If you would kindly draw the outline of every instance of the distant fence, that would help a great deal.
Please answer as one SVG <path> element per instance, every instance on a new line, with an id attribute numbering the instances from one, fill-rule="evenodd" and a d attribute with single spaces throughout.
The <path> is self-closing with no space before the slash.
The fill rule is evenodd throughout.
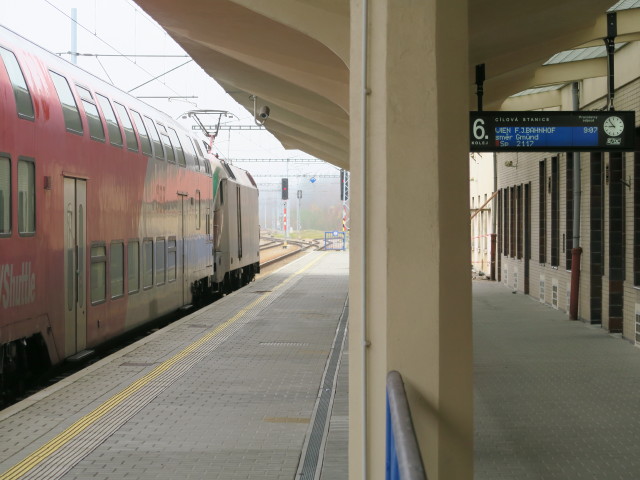
<path id="1" fill-rule="evenodd" d="M 324 250 L 346 250 L 346 232 L 333 231 L 331 232 L 325 232 L 324 239 Z"/>
<path id="2" fill-rule="evenodd" d="M 386 432 L 386 480 L 427 480 L 415 433 L 402 378 L 398 371 L 390 371 L 387 376 L 387 409 Z"/>

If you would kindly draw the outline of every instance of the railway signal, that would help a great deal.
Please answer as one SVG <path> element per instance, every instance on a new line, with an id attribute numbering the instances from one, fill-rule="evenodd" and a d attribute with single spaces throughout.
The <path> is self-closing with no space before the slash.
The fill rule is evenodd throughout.
<path id="1" fill-rule="evenodd" d="M 288 178 L 282 178 L 282 185 L 281 189 L 282 195 L 282 200 L 288 200 Z"/>

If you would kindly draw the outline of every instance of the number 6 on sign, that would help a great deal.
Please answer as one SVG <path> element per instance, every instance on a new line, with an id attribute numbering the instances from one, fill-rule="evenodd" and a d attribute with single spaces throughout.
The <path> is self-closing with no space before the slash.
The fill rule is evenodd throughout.
<path id="1" fill-rule="evenodd" d="M 480 140 L 485 139 L 485 135 L 484 120 L 480 118 L 479 118 L 474 121 L 473 126 L 473 131 L 475 139 Z"/>

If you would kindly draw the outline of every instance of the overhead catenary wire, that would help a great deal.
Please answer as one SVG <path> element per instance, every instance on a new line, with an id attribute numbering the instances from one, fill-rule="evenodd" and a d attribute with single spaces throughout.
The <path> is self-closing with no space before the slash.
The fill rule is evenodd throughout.
<path id="1" fill-rule="evenodd" d="M 56 55 L 68 55 L 73 54 L 79 56 L 102 57 L 114 57 L 135 58 L 133 57 L 142 58 L 189 58 L 189 55 L 183 54 L 168 55 L 162 54 L 120 54 L 122 53 L 114 54 L 90 53 L 81 53 L 75 52 L 68 51 L 64 52 L 57 52 Z"/>
<path id="2" fill-rule="evenodd" d="M 194 60 L 190 59 L 188 61 L 169 70 L 159 75 L 158 75 L 151 79 L 127 91 L 127 93 L 130 93 L 135 90 L 152 82 L 184 66 L 193 61 Z M 164 85 L 166 86 L 166 82 Z"/>
<path id="3" fill-rule="evenodd" d="M 154 76 L 153 74 L 142 67 L 137 63 L 129 58 L 108 42 L 89 29 L 81 23 L 74 19 L 68 14 L 62 10 L 54 4 L 49 0 L 42 0 L 47 4 L 53 8 L 61 14 L 77 24 L 81 28 L 87 32 L 101 42 L 126 59 L 145 73 L 150 76 Z M 177 94 L 179 93 L 169 86 L 164 84 L 168 89 Z"/>

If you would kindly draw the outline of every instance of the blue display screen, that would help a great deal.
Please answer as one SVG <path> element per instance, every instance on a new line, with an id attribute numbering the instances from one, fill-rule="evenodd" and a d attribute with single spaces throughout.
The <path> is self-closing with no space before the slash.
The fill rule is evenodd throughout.
<path id="1" fill-rule="evenodd" d="M 495 147 L 501 149 L 507 147 L 536 148 L 556 148 L 565 146 L 580 147 L 597 147 L 599 143 L 599 127 L 594 126 L 510 126 L 495 126 Z"/>
<path id="2" fill-rule="evenodd" d="M 584 151 L 588 152 L 635 151 L 635 111 L 608 111 L 520 111 L 470 112 L 469 136 L 471 152 L 561 152 Z"/>

